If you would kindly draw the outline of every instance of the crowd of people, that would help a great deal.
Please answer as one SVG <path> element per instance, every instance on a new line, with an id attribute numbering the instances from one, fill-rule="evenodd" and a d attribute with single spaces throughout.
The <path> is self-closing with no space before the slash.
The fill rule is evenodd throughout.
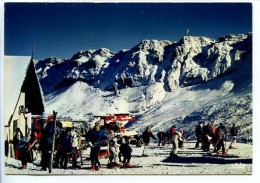
<path id="1" fill-rule="evenodd" d="M 77 132 L 75 128 L 63 128 L 59 125 L 55 125 L 54 120 L 48 120 L 46 113 L 42 113 L 40 122 L 31 134 L 31 138 L 29 140 L 24 136 L 19 128 L 17 128 L 13 141 L 15 155 L 15 159 L 20 159 L 22 163 L 22 169 L 27 169 L 27 162 L 32 162 L 35 157 L 41 158 L 41 170 L 44 171 L 51 168 L 59 168 L 68 169 L 68 160 L 71 159 L 73 169 L 81 168 L 78 164 L 78 158 L 80 157 L 82 162 L 81 148 L 83 147 L 81 140 L 81 134 Z M 101 128 L 100 122 L 96 122 L 93 128 L 89 130 L 85 137 L 86 143 L 84 148 L 90 148 L 90 154 L 91 170 L 95 171 L 99 171 L 101 164 L 99 160 L 100 151 L 104 140 L 108 143 L 108 161 L 107 168 L 111 168 L 120 167 L 120 161 L 122 168 L 130 168 L 134 167 L 130 163 L 133 150 L 130 144 L 130 139 L 117 136 L 110 136 L 105 130 Z M 175 124 L 170 128 L 165 133 L 160 129 L 156 137 L 152 132 L 151 127 L 147 126 L 141 135 L 135 136 L 137 148 L 143 146 L 143 150 L 141 156 L 146 157 L 148 156 L 148 148 L 152 139 L 158 142 L 158 146 L 164 146 L 167 144 L 173 144 L 170 153 L 170 157 L 175 158 L 179 157 L 178 154 L 178 149 L 183 147 L 184 143 L 187 139 L 182 129 L 177 129 Z M 217 128 L 209 122 L 204 127 L 200 121 L 195 129 L 194 133 L 196 137 L 195 149 L 201 149 L 204 151 L 210 151 L 210 146 L 213 145 L 213 153 L 221 154 L 219 151 L 222 150 L 222 155 L 226 155 L 227 153 L 226 147 L 227 135 L 227 129 L 221 122 Z M 235 147 L 238 131 L 234 123 L 230 131 L 232 139 L 228 149 L 235 149 Z M 53 152 L 54 148 L 56 152 L 55 157 Z"/>

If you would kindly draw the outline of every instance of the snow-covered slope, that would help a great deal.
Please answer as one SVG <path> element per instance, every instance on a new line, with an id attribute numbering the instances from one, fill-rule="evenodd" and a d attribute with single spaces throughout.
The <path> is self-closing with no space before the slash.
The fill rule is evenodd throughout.
<path id="1" fill-rule="evenodd" d="M 93 115 L 120 112 L 130 112 L 136 114 L 137 122 L 128 125 L 129 128 L 141 131 L 149 124 L 155 132 L 161 129 L 166 130 L 170 128 L 172 124 L 177 124 L 177 128 L 184 128 L 187 134 L 192 134 L 198 121 L 219 123 L 221 122 L 229 126 L 234 122 L 241 128 L 240 133 L 241 141 L 252 139 L 252 33 L 245 34 L 224 36 L 216 40 L 204 37 L 198 37 L 186 36 L 177 42 L 150 40 L 144 40 L 130 50 L 123 50 L 118 53 L 113 53 L 109 50 L 104 48 L 97 50 L 86 50 L 78 52 L 70 59 L 65 60 L 52 57 L 37 63 L 36 68 L 45 96 L 47 111 L 57 110 L 61 118 L 67 118 L 87 120 Z M 118 88 L 119 95 L 115 95 L 115 88 Z"/>
<path id="2" fill-rule="evenodd" d="M 70 161 L 68 164 L 68 169 L 53 169 L 52 175 L 252 175 L 252 145 L 248 144 L 237 144 L 237 149 L 228 151 L 229 155 L 227 156 L 210 156 L 201 150 L 194 149 L 195 143 L 193 142 L 189 142 L 185 144 L 185 148 L 179 150 L 179 154 L 180 158 L 169 158 L 169 154 L 171 150 L 171 144 L 166 144 L 168 145 L 158 147 L 157 144 L 151 144 L 148 150 L 149 157 L 143 157 L 141 156 L 143 148 L 139 148 L 132 146 L 133 151 L 131 161 L 132 166 L 133 164 L 137 168 L 124 168 L 106 169 L 107 159 L 100 159 L 100 160 L 102 166 L 99 172 L 92 171 L 90 170 L 91 162 L 85 158 L 89 156 L 90 151 L 89 149 L 83 152 L 83 165 L 81 169 L 72 170 Z M 6 159 L 6 166 L 5 171 L 8 175 L 12 174 L 17 175 L 30 175 L 34 174 L 41 175 L 51 175 L 46 171 L 40 171 L 39 160 L 34 162 L 34 164 L 28 162 L 26 171 L 18 168 L 21 167 L 21 161 L 13 159 Z"/>

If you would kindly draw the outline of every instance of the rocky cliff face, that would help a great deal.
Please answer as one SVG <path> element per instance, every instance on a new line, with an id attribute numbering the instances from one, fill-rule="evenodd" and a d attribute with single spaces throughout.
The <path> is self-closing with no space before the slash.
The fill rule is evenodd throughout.
<path id="1" fill-rule="evenodd" d="M 39 61 L 36 65 L 36 69 L 45 94 L 51 93 L 60 88 L 65 87 L 78 81 L 83 81 L 94 87 L 99 88 L 104 91 L 114 90 L 115 84 L 120 89 L 130 87 L 147 86 L 154 83 L 162 83 L 161 85 L 166 92 L 170 92 L 174 91 L 178 88 L 197 84 L 209 81 L 236 70 L 238 66 L 245 64 L 251 65 L 252 59 L 252 33 L 246 34 L 222 36 L 217 40 L 204 37 L 199 37 L 185 36 L 178 42 L 150 40 L 144 40 L 130 50 L 123 50 L 115 54 L 109 50 L 104 48 L 97 50 L 83 50 L 75 54 L 69 59 L 59 59 L 54 57 Z"/>

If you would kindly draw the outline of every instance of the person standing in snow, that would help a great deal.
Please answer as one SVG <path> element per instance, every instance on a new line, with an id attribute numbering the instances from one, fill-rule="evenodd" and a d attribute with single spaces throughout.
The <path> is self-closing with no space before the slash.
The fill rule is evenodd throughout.
<path id="1" fill-rule="evenodd" d="M 200 143 L 201 143 L 202 135 L 202 122 L 199 122 L 199 123 L 196 128 L 195 131 L 195 135 L 197 139 L 197 141 L 195 147 L 196 148 L 198 148 Z"/>
<path id="2" fill-rule="evenodd" d="M 229 146 L 229 149 L 236 149 L 233 145 L 237 144 L 236 143 L 236 142 L 238 131 L 236 127 L 235 122 L 230 130 L 231 136 L 232 136 L 232 140 Z"/>
<path id="3" fill-rule="evenodd" d="M 20 129 L 21 128 L 17 128 L 15 134 L 13 138 L 13 142 L 12 142 L 13 144 L 15 156 L 15 159 L 19 160 L 17 159 L 19 159 L 20 143 L 21 140 L 23 136 L 23 134 Z"/>
<path id="4" fill-rule="evenodd" d="M 94 129 L 93 129 L 89 132 L 87 136 L 87 142 L 89 147 L 90 145 L 91 149 L 90 155 L 91 161 L 91 169 L 97 171 L 99 171 L 100 165 L 101 165 L 99 161 L 98 156 L 100 152 L 101 144 L 100 144 L 103 139 L 107 138 L 106 132 L 101 129 L 100 128 L 100 123 L 98 122 L 96 122 L 95 125 Z"/>
<path id="5" fill-rule="evenodd" d="M 143 151 L 142 156 L 147 156 L 146 152 L 150 142 L 150 138 L 153 137 L 151 138 L 156 139 L 152 132 L 150 128 L 150 126 L 148 126 L 144 132 L 142 134 L 142 138 L 144 143 L 144 147 Z"/>
<path id="6" fill-rule="evenodd" d="M 172 140 L 172 146 L 173 144 L 172 149 L 172 150 L 170 154 L 170 157 L 176 158 L 174 157 L 180 157 L 177 155 L 178 149 L 179 141 L 185 141 L 184 137 L 183 136 L 183 132 L 182 130 L 178 130 L 178 131 L 174 133 L 171 140 Z"/>
<path id="7" fill-rule="evenodd" d="M 161 129 L 157 134 L 158 140 L 159 138 L 158 146 L 162 145 L 163 147 L 165 144 L 165 136 L 164 131 L 163 133 Z"/>
<path id="8" fill-rule="evenodd" d="M 208 122 L 207 125 L 204 126 L 202 130 L 203 131 L 202 142 L 203 146 L 202 144 L 202 150 L 207 151 L 211 150 L 210 149 L 210 140 L 213 136 L 213 135 L 210 122 Z"/>
<path id="9" fill-rule="evenodd" d="M 54 130 L 54 121 L 52 121 L 48 120 L 47 115 L 44 111 L 41 116 L 41 122 L 42 120 L 41 127 L 41 131 L 38 135 L 39 138 L 40 136 L 40 147 L 42 154 L 41 165 L 43 170 L 45 171 L 50 164 L 52 151 L 53 138 L 53 134 L 59 134 L 59 131 L 57 127 Z"/>
<path id="10" fill-rule="evenodd" d="M 117 142 L 117 138 L 115 137 L 113 138 L 109 141 L 109 148 L 110 154 L 108 163 L 108 167 L 111 168 L 116 167 L 114 166 L 119 166 L 119 165 L 116 161 L 118 153 L 118 150 L 119 146 Z"/>
<path id="11" fill-rule="evenodd" d="M 226 129 L 225 127 L 221 122 L 219 126 L 216 130 L 216 145 L 213 152 L 215 152 L 219 155 L 220 155 L 220 151 L 219 153 L 220 148 L 222 148 L 222 155 L 227 155 L 226 151 L 225 150 L 225 143 L 224 143 L 226 136 Z"/>
<path id="12" fill-rule="evenodd" d="M 75 128 L 73 128 L 71 132 L 72 142 L 72 153 L 73 151 L 72 156 L 72 168 L 75 169 L 77 168 L 78 151 L 79 142 L 80 140 L 80 136 L 75 130 Z"/>
<path id="13" fill-rule="evenodd" d="M 61 147 L 60 147 L 62 154 L 61 153 L 60 167 L 66 169 L 67 169 L 68 157 L 68 153 L 71 151 L 72 147 L 72 141 L 71 130 L 70 128 L 66 128 L 65 132 L 60 135 L 59 137 L 58 144 L 60 144 Z M 64 165 L 63 163 L 64 161 Z"/>
<path id="14" fill-rule="evenodd" d="M 22 169 L 27 169 L 27 163 L 29 159 L 32 159 L 31 154 L 28 154 L 32 152 L 29 150 L 28 152 L 28 149 L 31 145 L 27 139 L 27 138 L 23 136 L 20 142 L 20 157 L 22 164 Z"/>
<path id="15" fill-rule="evenodd" d="M 173 134 L 174 136 L 176 125 L 173 125 L 170 130 L 169 132 L 168 141 L 169 143 L 171 141 Z"/>
<path id="16" fill-rule="evenodd" d="M 121 142 L 121 144 L 119 148 L 119 161 L 121 162 L 123 162 L 123 164 L 122 168 L 131 168 L 134 166 L 130 165 L 130 164 L 132 149 L 126 140 L 123 138 Z M 123 156 L 123 161 L 122 161 L 121 156 Z"/>

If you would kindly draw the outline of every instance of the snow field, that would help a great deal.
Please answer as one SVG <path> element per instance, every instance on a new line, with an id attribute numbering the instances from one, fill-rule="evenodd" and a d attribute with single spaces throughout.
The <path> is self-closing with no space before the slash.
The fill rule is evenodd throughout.
<path id="1" fill-rule="evenodd" d="M 81 169 L 77 169 L 75 170 L 71 169 L 71 161 L 68 165 L 68 169 L 54 169 L 52 175 L 252 175 L 252 145 L 239 143 L 236 144 L 237 149 L 229 150 L 227 156 L 212 156 L 205 152 L 199 149 L 194 149 L 195 143 L 193 142 L 186 142 L 184 149 L 179 149 L 178 153 L 180 157 L 178 158 L 168 158 L 171 150 L 171 144 L 166 144 L 168 145 L 158 147 L 156 143 L 152 143 L 147 151 L 149 156 L 147 157 L 142 157 L 143 147 L 138 147 L 132 146 L 133 150 L 131 164 L 139 167 L 125 169 L 121 168 L 107 169 L 106 166 L 108 159 L 99 159 L 102 165 L 101 170 L 97 172 L 90 170 L 90 160 L 86 160 L 89 155 L 89 150 L 85 151 L 83 155 L 83 165 Z M 28 163 L 27 170 L 20 170 L 21 162 L 13 159 L 5 159 L 6 165 L 5 171 L 8 175 L 12 174 L 17 175 L 51 175 L 46 171 L 40 171 L 39 161 L 34 164 Z M 227 144 L 228 147 L 229 142 Z"/>

